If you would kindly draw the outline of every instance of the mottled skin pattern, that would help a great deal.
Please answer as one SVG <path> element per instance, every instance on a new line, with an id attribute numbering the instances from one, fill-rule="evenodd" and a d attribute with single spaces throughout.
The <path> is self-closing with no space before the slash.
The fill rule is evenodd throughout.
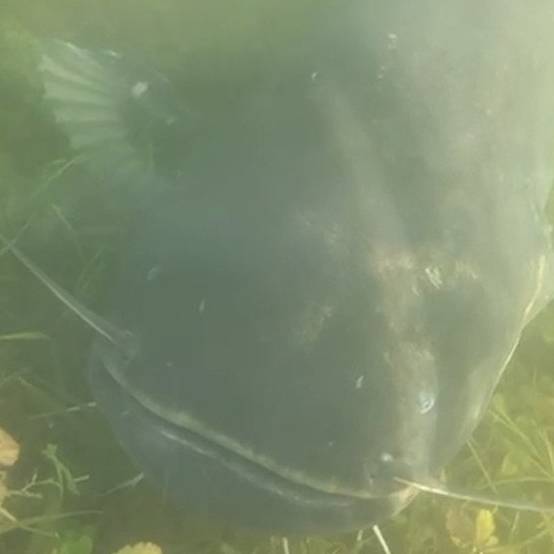
<path id="1" fill-rule="evenodd" d="M 90 362 L 92 387 L 121 439 L 141 467 L 178 503 L 241 523 L 289 531 L 328 531 L 364 526 L 400 510 L 414 494 L 395 481 L 395 477 L 420 480 L 435 476 L 461 447 L 475 427 L 528 320 L 548 300 L 551 267 L 549 235 L 542 213 L 552 176 L 554 94 L 549 34 L 554 10 L 546 0 L 523 6 L 519 1 L 400 2 L 359 0 L 315 9 L 310 28 L 281 57 L 275 70 L 244 90 L 225 116 L 209 119 L 184 155 L 178 182 L 153 183 L 146 209 L 140 211 L 106 317 L 133 333 L 141 348 L 127 364 L 116 349 L 98 339 Z"/>

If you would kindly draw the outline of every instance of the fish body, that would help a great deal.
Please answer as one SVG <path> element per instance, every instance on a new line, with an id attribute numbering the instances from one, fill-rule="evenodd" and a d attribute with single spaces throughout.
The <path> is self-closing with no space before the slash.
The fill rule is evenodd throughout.
<path id="1" fill-rule="evenodd" d="M 447 8 L 359 0 L 339 9 L 332 5 L 323 8 L 297 45 L 296 55 L 246 88 L 219 119 L 199 116 L 200 131 L 186 145 L 178 171 L 162 177 L 155 167 L 144 184 L 149 200 L 139 208 L 105 318 L 134 337 L 132 355 L 100 334 L 95 340 L 88 365 L 92 389 L 121 442 L 142 470 L 179 504 L 247 526 L 291 532 L 321 532 L 360 528 L 398 512 L 414 497 L 414 490 L 397 479 L 423 482 L 436 476 L 474 431 L 527 322 L 551 299 L 552 253 L 544 209 L 553 176 L 553 60 L 540 35 L 554 15 L 546 1 L 532 14 L 515 2 L 456 2 Z M 110 64 L 100 55 L 58 42 L 59 53 L 45 53 L 45 91 L 74 145 L 88 152 L 86 121 L 77 131 L 54 86 L 77 78 L 100 85 L 116 147 L 135 167 L 143 162 L 118 103 L 112 103 Z M 76 55 L 101 68 L 89 78 L 71 60 Z M 73 100 L 93 106 L 98 97 L 80 98 L 78 86 Z M 142 92 L 145 81 L 137 80 L 124 90 Z"/>

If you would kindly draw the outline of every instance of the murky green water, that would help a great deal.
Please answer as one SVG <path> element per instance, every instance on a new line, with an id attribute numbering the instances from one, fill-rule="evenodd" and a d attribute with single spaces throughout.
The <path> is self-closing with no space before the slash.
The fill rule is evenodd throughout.
<path id="1" fill-rule="evenodd" d="M 196 140 L 194 123 L 199 116 L 218 123 L 240 108 L 240 99 L 261 81 L 271 88 L 285 75 L 296 76 L 298 58 L 309 57 L 309 40 L 303 41 L 322 7 L 321 2 L 193 1 L 136 2 L 72 1 L 29 2 L 5 0 L 0 6 L 0 231 L 10 238 L 23 231 L 18 246 L 62 287 L 99 313 L 109 312 L 112 292 L 137 208 L 127 194 L 129 183 L 115 185 L 110 171 L 96 173 L 79 161 L 67 138 L 44 102 L 42 78 L 37 69 L 44 38 L 67 40 L 86 48 L 114 50 L 166 75 L 189 112 L 183 150 L 154 152 L 147 164 L 149 136 L 139 144 L 145 174 L 149 168 L 172 175 L 176 166 L 187 169 L 188 144 Z M 91 393 L 85 374 L 94 332 L 60 302 L 10 254 L 3 251 L 0 260 L 0 429 L 10 434 L 19 446 L 19 455 L 9 458 L 15 447 L 0 440 L 0 464 L 5 455 L 0 484 L 0 554 L 112 554 L 125 546 L 149 541 L 168 553 L 285 553 L 287 546 L 277 534 L 244 531 L 239 525 L 196 514 L 194 502 L 175 507 L 167 486 L 136 479 L 140 472 L 120 446 Z M 548 307 L 529 326 L 476 433 L 441 475 L 448 483 L 466 491 L 553 506 L 554 454 L 552 446 L 554 425 L 554 313 Z M 379 525 L 392 552 L 405 554 L 481 552 L 543 554 L 554 549 L 553 515 L 495 508 L 421 493 L 409 507 Z M 324 536 L 292 536 L 287 542 L 291 554 L 374 553 L 383 551 L 371 530 Z M 533 127 L 518 102 L 526 96 L 524 84 L 510 98 L 524 128 L 512 128 L 509 121 L 499 121 L 490 136 L 511 132 L 523 135 L 511 155 L 529 155 L 526 141 L 535 141 L 539 158 L 554 139 L 553 113 L 546 113 Z M 394 159 L 395 145 L 408 161 L 397 173 L 407 178 L 418 174 L 417 152 L 433 151 L 429 145 L 413 145 L 410 127 L 404 134 L 392 125 L 391 136 L 383 132 L 383 158 Z M 429 125 L 429 143 L 446 141 L 459 120 L 442 105 L 434 106 L 443 116 L 433 119 L 433 98 L 414 111 L 410 126 Z M 345 123 L 350 106 L 337 106 L 332 128 L 342 148 L 356 152 L 358 138 Z M 328 312 L 311 310 L 308 324 L 293 329 L 304 346 L 317 337 Z M 478 163 L 496 155 L 494 140 L 486 154 L 472 152 L 473 136 L 465 135 L 451 154 Z M 510 4 L 497 18 L 514 26 L 514 42 L 543 30 L 528 31 L 533 19 L 521 21 L 505 16 L 514 7 Z M 420 78 L 405 83 L 415 91 L 432 91 L 433 67 L 422 59 Z M 496 97 L 475 97 L 495 110 L 511 82 L 499 69 Z M 271 339 L 289 332 L 271 324 L 271 309 L 280 309 L 271 303 L 261 318 Z M 483 40 L 484 55 L 500 48 L 474 29 L 468 29 L 468 40 Z M 383 50 L 395 49 L 402 35 L 383 28 Z M 447 41 L 449 27 L 458 28 L 446 13 L 436 19 L 446 26 L 435 37 Z M 275 143 L 294 150 L 306 137 L 295 135 Z M 472 84 L 461 75 L 450 80 L 471 92 Z M 227 206 L 234 206 L 234 192 L 222 191 Z M 422 25 L 427 17 L 414 11 L 413 26 Z M 493 21 L 492 8 L 474 20 Z M 519 60 L 522 76 L 534 60 Z M 202 156 L 191 156 L 191 164 L 202 165 Z M 479 15 L 478 3 L 469 2 L 470 9 Z M 385 93 L 381 109 L 391 109 Z M 452 117 L 452 126 L 444 124 L 444 113 Z M 317 67 L 306 80 L 318 80 Z M 449 421 L 454 435 L 460 421 Z M 262 114 L 268 106 L 262 102 L 256 107 Z M 210 309 L 209 299 L 197 309 Z M 432 160 L 440 168 L 445 160 Z M 383 78 L 376 66 L 375 79 Z M 222 151 L 215 139 L 214 152 Z M 268 209 L 267 222 L 275 215 Z M 375 4 L 375 17 L 382 15 Z M 552 163 L 543 172 L 552 173 Z"/>

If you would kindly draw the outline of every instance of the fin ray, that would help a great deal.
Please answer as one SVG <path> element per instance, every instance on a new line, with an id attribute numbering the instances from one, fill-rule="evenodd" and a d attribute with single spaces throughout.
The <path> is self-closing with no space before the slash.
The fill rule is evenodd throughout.
<path id="1" fill-rule="evenodd" d="M 93 170 L 103 172 L 116 160 L 117 164 L 112 170 L 128 178 L 144 174 L 147 164 L 142 161 L 143 156 L 131 142 L 132 127 L 126 119 L 125 104 L 132 92 L 117 71 L 118 56 L 95 53 L 79 48 L 68 42 L 53 40 L 44 42 L 42 59 L 40 64 L 45 92 L 44 99 L 51 109 L 55 118 L 67 135 L 73 148 L 81 152 L 82 157 Z"/>

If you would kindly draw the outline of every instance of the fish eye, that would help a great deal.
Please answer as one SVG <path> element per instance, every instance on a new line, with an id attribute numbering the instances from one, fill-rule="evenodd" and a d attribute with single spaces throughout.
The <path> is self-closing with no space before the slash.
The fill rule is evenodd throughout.
<path id="1" fill-rule="evenodd" d="M 420 414 L 424 415 L 425 414 L 432 410 L 433 406 L 434 408 L 436 397 L 429 391 L 421 390 L 418 394 L 418 403 Z"/>

